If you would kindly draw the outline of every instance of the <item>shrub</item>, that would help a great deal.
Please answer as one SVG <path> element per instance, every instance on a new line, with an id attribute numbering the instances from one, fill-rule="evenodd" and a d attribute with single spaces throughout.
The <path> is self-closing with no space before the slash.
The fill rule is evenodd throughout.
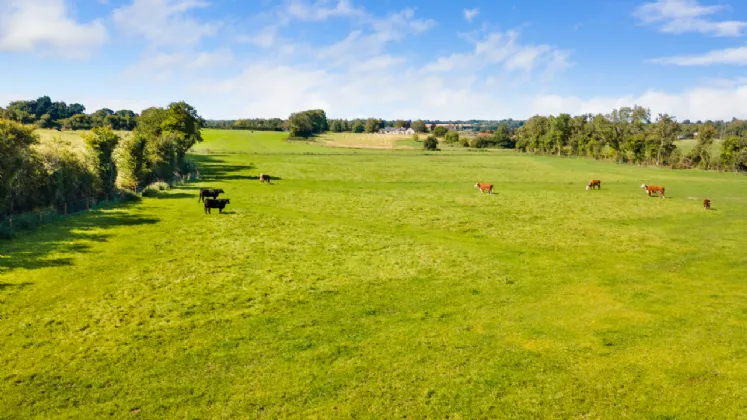
<path id="1" fill-rule="evenodd" d="M 462 137 L 459 142 L 464 147 L 470 147 L 470 139 L 466 137 Z"/>
<path id="2" fill-rule="evenodd" d="M 436 137 L 443 137 L 447 134 L 448 130 L 446 127 L 440 126 L 438 126 L 434 128 L 433 133 Z"/>
<path id="3" fill-rule="evenodd" d="M 424 142 L 423 146 L 424 150 L 438 150 L 438 141 L 436 137 L 431 135 L 432 136 L 428 136 Z"/>
<path id="4" fill-rule="evenodd" d="M 445 136 L 445 142 L 448 144 L 455 144 L 459 142 L 460 137 L 458 133 L 454 131 L 449 131 Z"/>
<path id="5" fill-rule="evenodd" d="M 420 141 L 419 135 L 417 134 L 413 134 L 412 136 L 412 140 L 418 142 Z"/>
<path id="6" fill-rule="evenodd" d="M 144 188 L 143 192 L 143 196 L 149 197 L 157 195 L 161 191 L 166 191 L 170 189 L 169 184 L 163 181 L 157 181 L 150 184 Z"/>

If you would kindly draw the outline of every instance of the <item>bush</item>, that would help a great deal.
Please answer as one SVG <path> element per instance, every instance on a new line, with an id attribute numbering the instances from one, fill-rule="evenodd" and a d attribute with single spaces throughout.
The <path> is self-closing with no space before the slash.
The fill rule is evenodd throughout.
<path id="1" fill-rule="evenodd" d="M 438 150 L 438 141 L 436 137 L 434 136 L 428 136 L 424 142 L 423 146 L 424 150 Z"/>
<path id="2" fill-rule="evenodd" d="M 448 130 L 446 127 L 440 126 L 438 126 L 434 128 L 433 133 L 436 137 L 443 137 L 447 134 Z"/>
<path id="3" fill-rule="evenodd" d="M 445 142 L 448 144 L 455 144 L 459 142 L 460 137 L 458 133 L 454 131 L 449 131 L 445 136 Z"/>
<path id="4" fill-rule="evenodd" d="M 470 147 L 470 139 L 466 137 L 462 137 L 459 142 L 460 142 L 461 146 L 466 147 Z"/>
<path id="5" fill-rule="evenodd" d="M 161 191 L 166 191 L 170 189 L 169 184 L 163 181 L 157 181 L 150 184 L 144 188 L 143 192 L 143 196 L 150 197 L 157 195 Z"/>
<path id="6" fill-rule="evenodd" d="M 412 136 L 412 140 L 418 142 L 420 141 L 419 135 L 417 134 L 413 134 Z"/>

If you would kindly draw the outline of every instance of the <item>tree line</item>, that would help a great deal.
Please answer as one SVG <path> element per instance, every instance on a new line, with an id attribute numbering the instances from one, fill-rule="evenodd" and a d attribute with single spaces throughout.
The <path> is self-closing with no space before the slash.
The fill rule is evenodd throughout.
<path id="1" fill-rule="evenodd" d="M 123 130 L 130 131 L 134 129 L 137 123 L 138 114 L 130 110 L 122 110 L 116 111 L 106 108 L 101 109 L 91 114 L 86 114 L 84 106 L 78 103 L 68 104 L 64 102 L 53 102 L 49 96 L 43 96 L 35 100 L 23 100 L 13 101 L 5 108 L 0 107 L 0 118 L 27 124 L 33 124 L 38 128 L 77 130 L 89 130 L 96 127 L 108 126 L 115 130 Z"/>
<path id="2" fill-rule="evenodd" d="M 84 135 L 85 153 L 76 153 L 71 146 L 58 140 L 42 145 L 38 136 L 34 131 L 35 126 L 8 119 L 0 119 L 0 214 L 12 214 L 48 206 L 62 207 L 67 203 L 91 197 L 107 197 L 116 192 L 136 189 L 157 181 L 171 181 L 194 171 L 195 165 L 185 157 L 187 152 L 195 143 L 202 141 L 201 131 L 204 121 L 193 107 L 184 102 L 175 102 L 164 108 L 153 107 L 143 111 L 132 133 L 125 136 L 118 135 L 111 126 L 94 127 Z"/>
<path id="3" fill-rule="evenodd" d="M 747 121 L 735 120 L 729 123 L 707 121 L 693 124 L 689 121 L 681 123 L 668 114 L 659 114 L 654 121 L 648 108 L 634 106 L 616 109 L 607 114 L 589 114 L 573 116 L 562 114 L 555 116 L 534 116 L 515 132 L 515 146 L 517 150 L 529 153 L 609 159 L 621 163 L 662 165 L 678 168 L 693 168 L 747 171 Z M 686 154 L 676 145 L 676 141 L 689 137 L 697 140 L 696 145 Z M 713 153 L 714 140 L 721 137 L 722 141 L 719 153 Z"/>
<path id="4" fill-rule="evenodd" d="M 219 129 L 243 130 L 264 131 L 283 131 L 285 126 L 286 121 L 282 119 L 278 118 L 264 119 L 257 118 L 253 119 L 223 120 L 206 120 L 204 128 Z"/>

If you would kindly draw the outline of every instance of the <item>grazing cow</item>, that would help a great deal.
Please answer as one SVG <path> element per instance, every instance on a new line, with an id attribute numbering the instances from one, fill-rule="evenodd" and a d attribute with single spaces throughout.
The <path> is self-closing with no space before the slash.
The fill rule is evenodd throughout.
<path id="1" fill-rule="evenodd" d="M 709 199 L 705 199 L 703 203 L 705 211 L 706 210 L 710 210 L 710 201 Z"/>
<path id="2" fill-rule="evenodd" d="M 476 183 L 475 186 L 477 188 L 482 192 L 480 193 L 485 193 L 486 191 L 490 194 L 493 194 L 493 185 L 491 184 L 480 183 Z"/>
<path id="3" fill-rule="evenodd" d="M 219 209 L 219 213 L 222 214 L 222 210 L 224 209 L 227 204 L 230 204 L 230 199 L 204 199 L 204 210 L 206 214 L 211 214 L 211 208 L 215 208 Z"/>
<path id="4" fill-rule="evenodd" d="M 601 181 L 599 180 L 591 180 L 589 184 L 586 186 L 586 190 L 594 189 L 596 187 L 599 189 L 601 189 Z"/>
<path id="5" fill-rule="evenodd" d="M 259 177 L 261 183 L 267 182 L 269 185 L 270 181 L 270 176 L 266 174 L 261 173 Z"/>
<path id="6" fill-rule="evenodd" d="M 221 193 L 225 193 L 226 192 L 222 189 L 200 189 L 200 196 L 198 200 L 198 202 L 202 201 L 206 198 L 217 198 Z"/>
<path id="7" fill-rule="evenodd" d="M 665 188 L 661 186 L 651 186 L 644 184 L 640 187 L 644 189 L 645 189 L 646 192 L 650 197 L 652 193 L 658 193 L 661 198 L 665 198 Z"/>

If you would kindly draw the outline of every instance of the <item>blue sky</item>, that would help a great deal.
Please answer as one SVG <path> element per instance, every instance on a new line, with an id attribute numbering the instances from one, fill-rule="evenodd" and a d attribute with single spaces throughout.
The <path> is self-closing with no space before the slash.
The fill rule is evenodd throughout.
<path id="1" fill-rule="evenodd" d="M 653 113 L 669 113 L 682 120 L 747 118 L 747 4 L 737 0 L 546 0 L 475 0 L 470 2 L 308 0 L 0 0 L 0 102 L 49 95 L 54 100 L 84 103 L 90 112 L 100 107 L 140 109 L 183 99 L 194 105 L 206 118 L 283 117 L 299 109 L 324 108 L 330 117 L 355 117 L 465 119 L 526 118 L 535 114 L 607 112 L 617 107 L 636 104 L 650 107 Z"/>

